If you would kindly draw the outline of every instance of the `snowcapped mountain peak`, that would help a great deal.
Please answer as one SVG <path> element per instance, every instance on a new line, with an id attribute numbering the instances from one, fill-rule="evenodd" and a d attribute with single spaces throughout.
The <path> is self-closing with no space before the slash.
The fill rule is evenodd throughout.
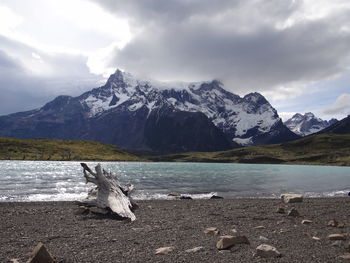
<path id="1" fill-rule="evenodd" d="M 338 121 L 336 119 L 332 119 L 329 121 L 323 120 L 319 118 L 316 117 L 313 113 L 309 112 L 308 112 L 303 115 L 299 113 L 297 113 L 291 118 L 284 123 L 290 130 L 299 135 L 304 136 L 318 132 L 323 129 Z"/>
<path id="2" fill-rule="evenodd" d="M 243 145 L 258 143 L 252 134 L 262 134 L 267 133 L 281 121 L 276 111 L 262 95 L 256 92 L 248 94 L 243 98 L 224 89 L 222 83 L 217 80 L 201 82 L 164 82 L 148 79 L 141 79 L 123 71 L 118 70 L 108 78 L 106 85 L 86 93 L 79 97 L 80 103 L 90 110 L 88 114 L 91 118 L 109 111 L 120 111 L 125 110 L 133 112 L 143 109 L 148 111 L 148 116 L 150 116 L 151 112 L 162 107 L 167 107 L 177 111 L 194 112 L 199 112 L 203 113 L 220 129 L 232 139 L 236 138 L 236 142 Z"/>
<path id="3" fill-rule="evenodd" d="M 313 113 L 309 112 L 308 112 L 304 114 L 304 118 L 305 116 L 308 120 L 309 119 L 315 118 L 315 115 Z"/>
<path id="4" fill-rule="evenodd" d="M 264 96 L 259 93 L 255 92 L 251 93 L 250 93 L 244 96 L 243 99 L 246 101 L 252 102 L 256 103 L 261 104 L 267 103 L 267 101 Z"/>

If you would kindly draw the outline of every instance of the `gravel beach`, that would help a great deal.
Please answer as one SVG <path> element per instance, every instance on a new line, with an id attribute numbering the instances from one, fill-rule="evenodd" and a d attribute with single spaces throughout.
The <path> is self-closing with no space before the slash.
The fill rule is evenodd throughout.
<path id="1" fill-rule="evenodd" d="M 164 200 L 138 201 L 139 207 L 135 212 L 137 218 L 134 222 L 120 221 L 104 215 L 82 214 L 77 205 L 71 202 L 5 203 L 0 203 L 0 262 L 6 262 L 12 258 L 16 258 L 21 262 L 26 262 L 32 250 L 41 241 L 58 262 L 290 262 L 346 262 L 350 261 L 339 257 L 349 252 L 350 232 L 350 198 L 316 198 L 304 199 L 303 203 L 284 204 L 278 199 L 236 199 L 214 200 Z M 251 243 L 234 245 L 231 249 L 220 251 L 215 247 L 221 235 L 245 235 Z M 257 246 L 264 243 L 274 246 L 283 256 L 277 258 L 260 258 L 255 256 Z M 173 251 L 163 255 L 155 255 L 155 250 L 161 247 L 174 247 Z M 204 233 L 203 229 L 214 226 L 221 232 L 218 236 Z M 334 241 L 329 239 L 328 235 L 342 233 L 346 240 Z M 287 212 L 294 207 L 300 213 L 298 217 L 288 216 Z M 196 247 L 204 247 L 199 252 L 186 252 L 186 250 Z M 333 219 L 339 222 L 338 227 L 326 225 Z M 284 207 L 287 213 L 276 213 L 277 207 Z M 300 223 L 305 219 L 313 222 L 306 224 Z"/>

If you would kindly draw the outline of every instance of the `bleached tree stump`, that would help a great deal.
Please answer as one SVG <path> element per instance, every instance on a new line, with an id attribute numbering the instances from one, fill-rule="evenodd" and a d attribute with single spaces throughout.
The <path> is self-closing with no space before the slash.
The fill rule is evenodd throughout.
<path id="1" fill-rule="evenodd" d="M 128 196 L 133 189 L 133 185 L 122 186 L 118 180 L 111 172 L 107 172 L 103 169 L 99 163 L 95 168 L 95 172 L 92 171 L 85 163 L 81 163 L 86 183 L 91 182 L 98 186 L 89 192 L 87 198 L 81 201 L 82 204 L 88 206 L 95 206 L 102 209 L 110 209 L 114 213 L 123 218 L 128 218 L 133 221 L 137 218 L 132 211 L 133 206 L 132 202 Z"/>

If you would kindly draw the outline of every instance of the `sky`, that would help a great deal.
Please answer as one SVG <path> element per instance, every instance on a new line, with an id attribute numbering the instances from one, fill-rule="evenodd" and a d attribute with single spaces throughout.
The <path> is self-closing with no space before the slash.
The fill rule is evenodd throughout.
<path id="1" fill-rule="evenodd" d="M 192 0 L 124 0 L 0 0 L 0 115 L 37 108 L 59 95 L 77 96 L 86 91 L 102 85 L 110 75 L 118 68 L 135 75 L 165 81 L 206 81 L 218 78 L 226 89 L 241 96 L 251 92 L 261 92 L 277 110 L 284 121 L 295 113 L 313 112 L 317 116 L 327 120 L 334 117 L 340 119 L 350 114 L 350 2 L 346 0 Z"/>

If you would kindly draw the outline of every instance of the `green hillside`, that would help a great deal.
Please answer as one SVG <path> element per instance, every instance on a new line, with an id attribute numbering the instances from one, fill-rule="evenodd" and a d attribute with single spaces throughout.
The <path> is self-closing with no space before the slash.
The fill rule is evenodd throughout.
<path id="1" fill-rule="evenodd" d="M 246 163 L 299 164 L 332 165 L 350 166 L 350 135 L 324 134 L 320 134 L 302 138 L 298 140 L 291 142 L 279 144 L 262 146 L 255 146 L 219 152 L 211 152 L 201 153 L 197 152 L 159 156 L 152 156 L 148 159 L 155 161 L 169 161 L 202 162 L 221 162 Z"/>
<path id="2" fill-rule="evenodd" d="M 0 137 L 0 160 L 76 160 L 90 160 L 113 161 L 141 161 L 142 159 L 126 152 L 117 147 L 110 145 L 100 143 L 91 141 L 65 140 L 43 139 L 26 139 L 4 138 Z"/>

